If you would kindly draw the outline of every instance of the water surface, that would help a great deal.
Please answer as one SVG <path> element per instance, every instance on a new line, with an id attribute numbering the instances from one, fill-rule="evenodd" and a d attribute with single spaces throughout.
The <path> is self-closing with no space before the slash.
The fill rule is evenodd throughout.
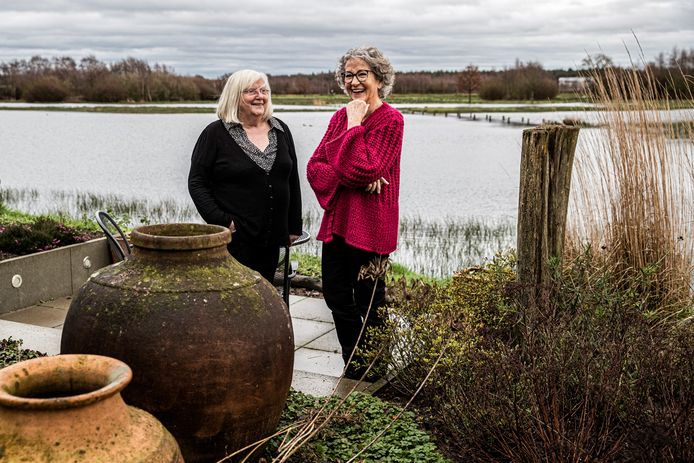
<path id="1" fill-rule="evenodd" d="M 34 213 L 66 211 L 72 215 L 92 214 L 98 208 L 116 208 L 114 204 L 133 204 L 132 221 L 200 221 L 187 192 L 187 177 L 192 149 L 201 130 L 215 119 L 213 111 L 208 114 L 130 114 L 0 110 L 0 188 L 15 192 L 7 201 L 9 206 Z M 479 262 L 496 251 L 514 246 L 518 197 L 519 167 L 523 127 L 448 117 L 406 114 L 401 171 L 401 212 L 402 222 L 400 248 L 392 258 L 434 276 L 448 275 L 456 269 Z M 306 163 L 325 132 L 331 112 L 281 112 L 276 115 L 290 126 L 296 144 L 308 230 L 315 236 L 321 211 L 305 179 Z M 536 120 L 555 117 L 556 113 L 528 113 Z M 302 248 L 317 253 L 319 245 L 314 241 Z"/>

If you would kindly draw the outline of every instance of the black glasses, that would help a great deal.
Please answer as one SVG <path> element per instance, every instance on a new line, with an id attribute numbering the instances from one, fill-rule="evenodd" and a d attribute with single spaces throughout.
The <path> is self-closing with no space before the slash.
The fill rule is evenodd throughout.
<path id="1" fill-rule="evenodd" d="M 357 78 L 358 82 L 362 83 L 366 81 L 368 77 L 369 73 L 373 73 L 373 71 L 367 70 L 360 70 L 355 73 L 347 72 L 342 72 L 341 75 L 343 82 L 348 83 L 352 82 L 355 76 Z"/>

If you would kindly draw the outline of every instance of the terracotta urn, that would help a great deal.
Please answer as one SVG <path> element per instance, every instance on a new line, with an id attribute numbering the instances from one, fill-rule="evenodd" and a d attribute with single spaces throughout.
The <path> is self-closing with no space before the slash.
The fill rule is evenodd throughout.
<path id="1" fill-rule="evenodd" d="M 187 462 L 216 461 L 273 433 L 279 421 L 292 379 L 294 353 L 292 325 L 288 309 L 275 288 L 257 273 L 238 263 L 226 250 L 231 238 L 228 228 L 202 224 L 159 224 L 136 228 L 131 234 L 133 254 L 122 262 L 97 271 L 82 287 L 73 300 L 64 324 L 61 346 L 61 353 L 89 353 L 112 356 L 125 362 L 134 370 L 134 381 L 124 393 L 126 402 L 148 411 L 160 420 L 175 437 Z"/>
<path id="2" fill-rule="evenodd" d="M 62 355 L 32 359 L 0 369 L 0 462 L 7 463 L 29 462 L 37 463 L 98 462 L 133 462 L 182 463 L 183 459 L 176 442 L 170 433 L 148 412 L 126 405 L 120 393 L 132 379 L 132 372 L 126 364 L 113 358 L 90 355 Z"/>

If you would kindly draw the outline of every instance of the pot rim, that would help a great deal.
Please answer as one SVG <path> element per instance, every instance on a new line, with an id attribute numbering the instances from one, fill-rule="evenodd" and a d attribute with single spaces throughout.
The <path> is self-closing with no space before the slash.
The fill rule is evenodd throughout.
<path id="1" fill-rule="evenodd" d="M 121 392 L 132 379 L 132 371 L 126 363 L 111 357 L 87 354 L 64 354 L 26 360 L 6 367 L 0 370 L 0 407 L 29 410 L 53 410 L 82 407 L 109 398 Z M 72 395 L 41 398 L 31 397 L 31 393 L 38 391 L 43 395 L 51 394 L 49 384 L 55 384 L 54 390 L 62 389 L 72 384 L 74 379 L 79 375 L 83 378 L 85 373 L 89 374 L 90 383 L 88 387 L 93 390 Z M 63 373 L 59 378 L 55 373 Z"/>
<path id="2" fill-rule="evenodd" d="M 166 223 L 141 226 L 134 229 L 131 233 L 130 238 L 134 246 L 147 249 L 166 250 L 190 250 L 207 249 L 216 247 L 225 246 L 231 241 L 231 233 L 229 229 L 220 225 L 193 223 Z"/>

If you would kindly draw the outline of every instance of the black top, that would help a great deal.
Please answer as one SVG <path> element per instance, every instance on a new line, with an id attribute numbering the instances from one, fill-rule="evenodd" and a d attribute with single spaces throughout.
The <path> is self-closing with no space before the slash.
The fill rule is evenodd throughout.
<path id="1" fill-rule="evenodd" d="M 206 126 L 198 139 L 193 151 L 188 181 L 188 189 L 195 205 L 202 218 L 208 223 L 229 227 L 233 219 L 236 230 L 232 238 L 245 242 L 251 242 L 259 246 L 278 246 L 288 244 L 288 234 L 302 235 L 301 197 L 294 143 L 288 127 L 277 118 L 284 130 L 277 130 L 277 151 L 275 161 L 270 171 L 266 172 L 244 152 L 231 136 L 220 119 Z"/>

